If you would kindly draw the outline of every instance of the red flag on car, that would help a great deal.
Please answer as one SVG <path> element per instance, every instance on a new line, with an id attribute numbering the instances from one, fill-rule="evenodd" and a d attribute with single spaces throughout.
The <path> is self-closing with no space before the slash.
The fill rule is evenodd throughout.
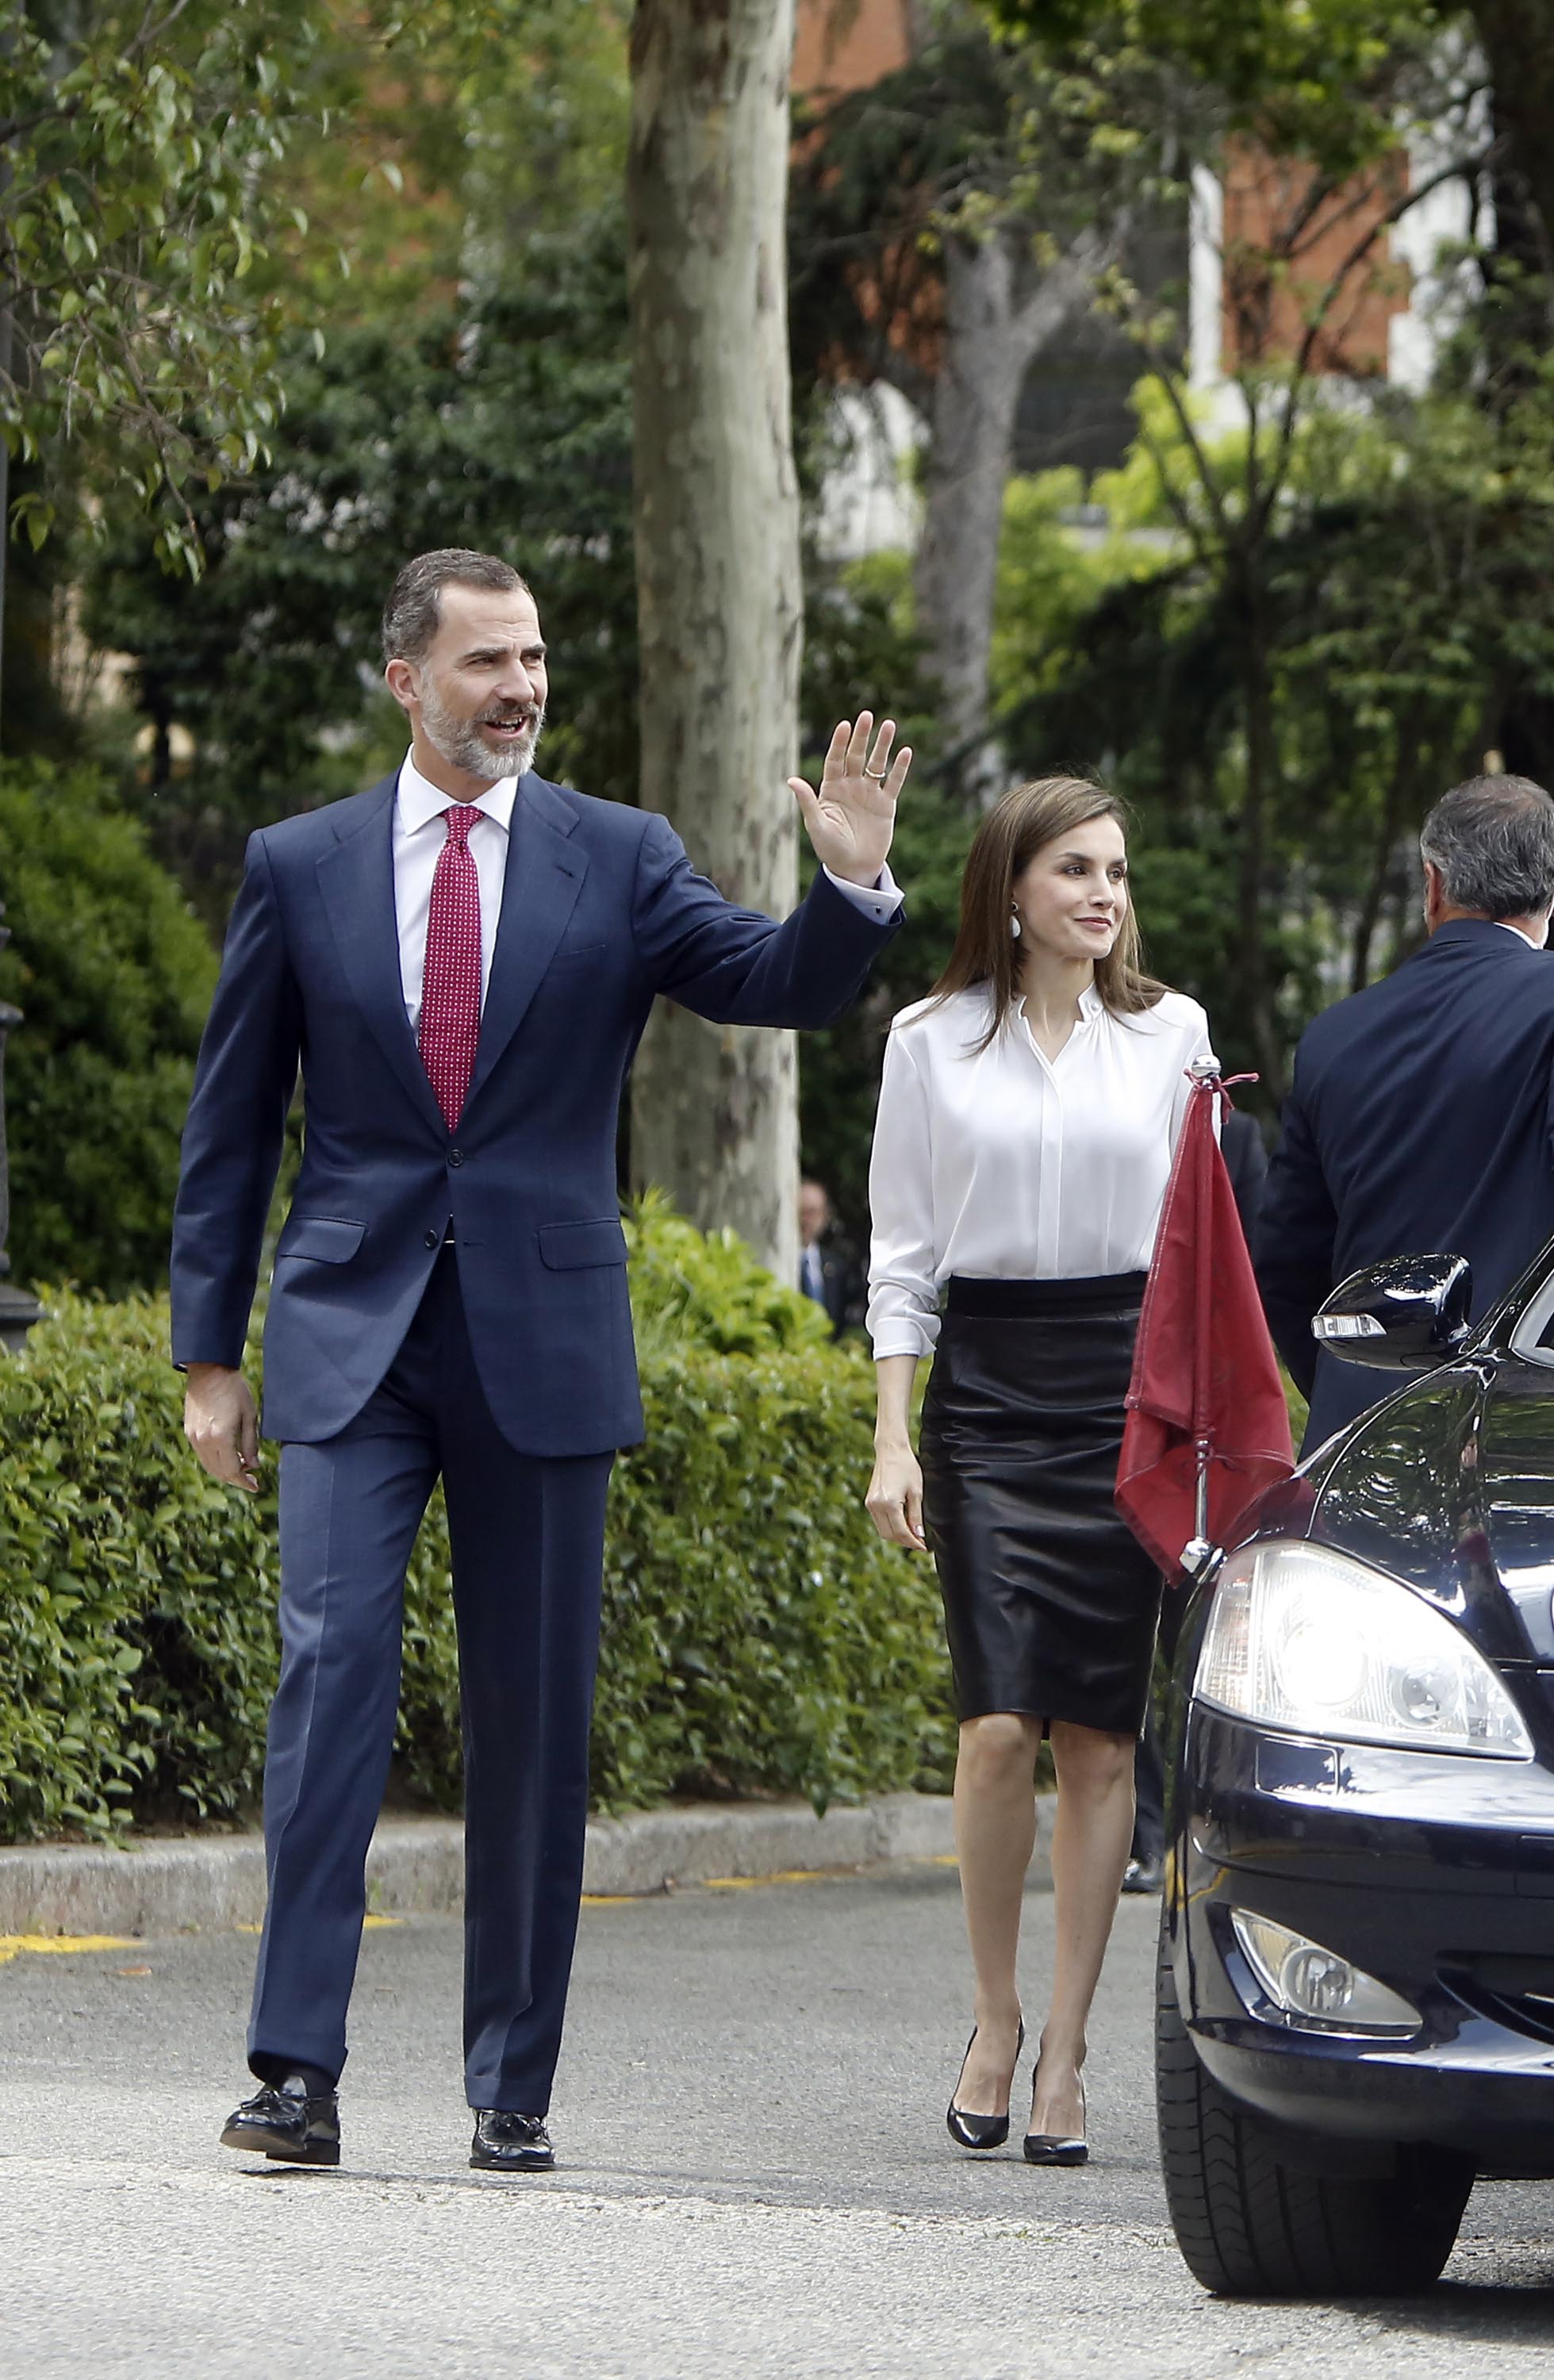
<path id="1" fill-rule="evenodd" d="M 1293 1456 L 1287 1405 L 1229 1174 L 1214 1132 L 1215 1101 L 1229 1098 L 1217 1074 L 1196 1078 L 1171 1173 L 1141 1313 L 1116 1491 L 1117 1507 L 1141 1543 L 1171 1579 L 1182 1575 L 1185 1549 L 1196 1537 L 1222 1545 L 1255 1496 L 1293 1470 Z"/>

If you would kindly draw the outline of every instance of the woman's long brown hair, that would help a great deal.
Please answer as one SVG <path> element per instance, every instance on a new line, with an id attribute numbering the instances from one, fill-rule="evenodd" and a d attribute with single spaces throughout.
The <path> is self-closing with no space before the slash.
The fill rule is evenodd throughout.
<path id="1" fill-rule="evenodd" d="M 1018 944 L 1010 930 L 1014 882 L 1042 848 L 1078 827 L 1103 817 L 1114 820 L 1126 835 L 1129 815 L 1121 800 L 1104 788 L 1078 777 L 1056 776 L 1028 782 L 1005 794 L 984 818 L 974 836 L 962 878 L 960 924 L 955 945 L 931 995 L 936 1003 L 974 987 L 987 986 L 992 994 L 993 1016 L 977 1048 L 986 1049 L 999 1033 L 1018 999 Z M 1167 988 L 1143 973 L 1141 942 L 1131 897 L 1111 951 L 1095 963 L 1095 986 L 1108 1008 L 1120 1014 L 1135 1014 L 1155 1006 Z"/>

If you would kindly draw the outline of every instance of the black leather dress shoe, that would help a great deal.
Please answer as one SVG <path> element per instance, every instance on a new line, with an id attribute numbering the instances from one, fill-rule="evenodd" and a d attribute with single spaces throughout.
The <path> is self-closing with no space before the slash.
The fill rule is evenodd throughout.
<path id="1" fill-rule="evenodd" d="M 337 2167 L 341 2158 L 337 2097 L 334 2092 L 310 2095 L 303 2077 L 295 2074 L 262 2088 L 235 2110 L 221 2134 L 221 2144 L 244 2154 L 263 2155 L 273 2160 L 312 2166 Z"/>
<path id="2" fill-rule="evenodd" d="M 1128 1861 L 1120 1888 L 1125 1894 L 1153 1894 L 1161 1891 L 1163 1880 L 1163 1861 L 1158 1856 L 1132 1856 Z"/>
<path id="3" fill-rule="evenodd" d="M 470 2158 L 472 2168 L 514 2173 L 545 2171 L 554 2168 L 554 2152 L 543 2119 L 504 2110 L 478 2109 Z"/>

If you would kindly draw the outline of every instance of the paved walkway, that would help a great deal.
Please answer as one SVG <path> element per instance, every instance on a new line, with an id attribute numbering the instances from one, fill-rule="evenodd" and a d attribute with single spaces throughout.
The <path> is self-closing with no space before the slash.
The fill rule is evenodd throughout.
<path id="1" fill-rule="evenodd" d="M 864 2380 L 1205 2379 L 1525 2374 L 1554 2344 L 1554 2188 L 1481 2187 L 1446 2284 L 1424 2301 L 1337 2309 L 1219 2303 L 1190 2282 L 1168 2236 L 1155 2167 L 1147 2031 L 1155 1904 L 1125 1902 L 1096 2025 L 1090 2094 L 1097 2163 L 1081 2174 L 1032 2173 L 1014 2155 L 974 2162 L 950 2148 L 941 2114 L 967 2025 L 954 1874 L 929 1863 L 851 1878 L 692 1891 L 585 1911 L 571 2038 L 553 2119 L 564 2168 L 523 2184 L 471 2175 L 456 2058 L 458 1924 L 429 1917 L 374 1928 L 364 1947 L 339 2174 L 253 2173 L 213 2143 L 242 2078 L 237 2054 L 254 1943 L 237 1933 L 41 1957 L 21 1947 L 0 1969 L 0 2053 L 6 2080 L 0 2190 L 0 2373 L 164 2380 L 297 2374 L 337 2380 L 451 2380 L 511 2374 L 535 2380 Z M 1028 1900 L 1028 1996 L 1036 2001 L 1050 1935 L 1050 1898 Z"/>

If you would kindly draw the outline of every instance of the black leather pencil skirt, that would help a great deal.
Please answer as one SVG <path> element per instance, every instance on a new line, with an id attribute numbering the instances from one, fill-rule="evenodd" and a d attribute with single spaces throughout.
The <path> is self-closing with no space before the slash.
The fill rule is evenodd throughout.
<path id="1" fill-rule="evenodd" d="M 953 1277 L 923 1410 L 920 1443 L 927 1534 L 941 1584 L 960 1718 L 1014 1712 L 1136 1734 L 1147 1707 L 1162 1583 L 1153 1564 L 1115 1511 L 1113 1498 L 1145 1275 L 1138 1273 L 1087 1280 L 993 1281 Z"/>

